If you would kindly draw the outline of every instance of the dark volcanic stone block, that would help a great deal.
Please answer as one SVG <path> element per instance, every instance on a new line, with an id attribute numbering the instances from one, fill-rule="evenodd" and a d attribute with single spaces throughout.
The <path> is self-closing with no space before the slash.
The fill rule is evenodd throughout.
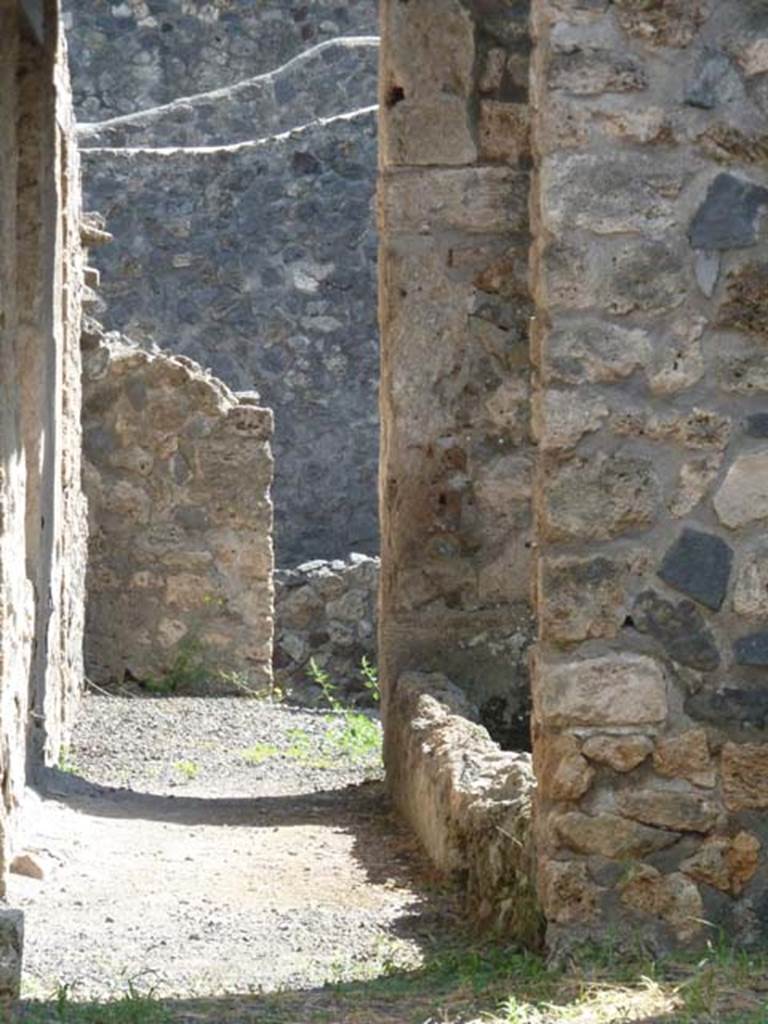
<path id="1" fill-rule="evenodd" d="M 762 631 L 739 638 L 734 644 L 734 652 L 737 663 L 744 665 L 759 666 L 768 666 L 768 631 Z"/>
<path id="2" fill-rule="evenodd" d="M 758 215 L 762 206 L 768 205 L 768 190 L 725 173 L 721 173 L 710 186 L 705 199 L 695 215 L 691 224 L 689 235 L 692 247 L 711 251 L 742 248 L 754 245 L 757 239 Z"/>
<path id="3" fill-rule="evenodd" d="M 719 610 L 725 598 L 733 560 L 733 551 L 727 543 L 717 536 L 686 528 L 678 539 L 667 551 L 658 574 L 660 578 L 670 586 L 713 610 Z"/>
<path id="4" fill-rule="evenodd" d="M 720 95 L 721 84 L 731 68 L 729 58 L 722 53 L 710 51 L 706 53 L 686 91 L 685 102 L 690 105 L 704 109 L 712 109 L 717 106 Z"/>
<path id="5" fill-rule="evenodd" d="M 684 600 L 676 604 L 663 598 L 653 591 L 647 591 L 639 595 L 635 605 L 633 617 L 638 630 L 651 636 L 660 642 L 671 658 L 680 663 L 701 670 L 714 670 L 720 663 L 720 656 L 715 640 L 702 615 L 691 601 Z"/>
<path id="6" fill-rule="evenodd" d="M 705 690 L 689 696 L 685 702 L 685 710 L 692 718 L 724 727 L 765 729 L 768 722 L 768 687 L 752 688 L 729 688 L 713 692 Z"/>
<path id="7" fill-rule="evenodd" d="M 747 417 L 745 428 L 746 433 L 751 437 L 762 438 L 768 437 L 768 412 L 753 414 Z"/>

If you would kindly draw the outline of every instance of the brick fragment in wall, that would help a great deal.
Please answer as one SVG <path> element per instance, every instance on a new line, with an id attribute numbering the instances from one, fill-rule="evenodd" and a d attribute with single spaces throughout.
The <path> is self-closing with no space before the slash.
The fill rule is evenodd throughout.
<path id="1" fill-rule="evenodd" d="M 665 876 L 651 865 L 638 865 L 633 868 L 627 879 L 620 883 L 619 890 L 623 904 L 653 918 L 660 918 L 671 927 L 677 939 L 684 942 L 693 938 L 704 930 L 704 904 L 696 884 L 682 873 L 676 872 Z"/>

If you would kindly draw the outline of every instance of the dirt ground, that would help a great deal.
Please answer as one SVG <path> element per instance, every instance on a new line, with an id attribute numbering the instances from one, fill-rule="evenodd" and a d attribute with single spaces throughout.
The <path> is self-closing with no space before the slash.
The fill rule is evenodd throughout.
<path id="1" fill-rule="evenodd" d="M 242 698 L 125 698 L 88 695 L 76 737 L 59 770 L 48 772 L 44 795 L 31 797 L 26 845 L 46 871 L 42 882 L 13 874 L 9 899 L 26 913 L 24 994 L 44 999 L 63 986 L 77 999 L 114 997 L 132 987 L 174 998 L 300 989 L 364 979 L 396 968 L 417 967 L 434 931 L 455 928 L 459 918 L 451 896 L 434 885 L 425 864 L 387 807 L 377 749 L 350 757 L 328 756 L 327 735 L 336 726 L 332 717 Z"/>

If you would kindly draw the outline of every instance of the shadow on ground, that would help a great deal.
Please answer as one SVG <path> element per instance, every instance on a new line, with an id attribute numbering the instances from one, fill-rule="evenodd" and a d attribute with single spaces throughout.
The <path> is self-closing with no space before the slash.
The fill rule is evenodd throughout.
<path id="1" fill-rule="evenodd" d="M 43 798 L 61 803 L 76 811 L 96 817 L 145 820 L 192 826 L 250 826 L 262 829 L 320 824 L 345 831 L 354 837 L 353 853 L 371 882 L 413 885 L 414 879 L 425 896 L 445 895 L 452 887 L 449 880 L 438 875 L 421 853 L 415 840 L 394 814 L 383 782 L 373 781 L 332 789 L 297 794 L 228 798 L 192 797 L 147 793 L 104 786 L 56 768 L 45 768 L 36 775 L 36 787 Z"/>

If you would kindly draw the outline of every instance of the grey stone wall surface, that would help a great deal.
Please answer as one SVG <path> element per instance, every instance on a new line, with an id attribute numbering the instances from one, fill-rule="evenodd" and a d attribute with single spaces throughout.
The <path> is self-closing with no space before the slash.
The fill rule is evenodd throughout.
<path id="1" fill-rule="evenodd" d="M 268 691 L 272 680 L 273 593 L 272 508 L 270 499 L 272 414 L 253 395 L 239 399 L 187 357 L 146 351 L 116 334 L 109 336 L 90 320 L 84 333 L 84 476 L 90 519 L 87 589 L 86 667 L 90 678 L 102 684 L 129 679 L 181 688 L 190 686 Z"/>
<path id="2" fill-rule="evenodd" d="M 377 102 L 378 61 L 378 38 L 352 38 L 329 40 L 301 53 L 278 69 L 220 89 L 177 99 L 168 104 L 92 124 L 79 125 L 78 138 L 81 147 L 119 147 L 218 146 L 253 140 L 281 133 L 322 118 L 371 106 Z"/>
<path id="3" fill-rule="evenodd" d="M 764 672 L 768 666 L 765 531 L 768 509 L 765 358 L 768 264 L 768 175 L 762 157 L 768 114 L 768 8 L 739 0 L 639 4 L 626 1 L 536 0 L 532 107 L 535 169 L 533 190 L 536 390 L 533 416 L 538 448 L 535 490 L 538 641 L 533 665 L 534 723 L 540 886 L 552 948 L 613 935 L 657 949 L 708 943 L 717 930 L 743 945 L 768 939 L 768 745 Z"/>
<path id="4" fill-rule="evenodd" d="M 376 667 L 376 636 L 379 559 L 353 553 L 347 560 L 315 560 L 287 570 L 277 570 L 275 574 L 275 686 L 292 699 L 322 703 L 322 691 L 312 677 L 310 662 L 326 673 L 340 698 L 371 702 L 371 695 L 362 672 L 364 657 L 370 667 Z"/>
<path id="5" fill-rule="evenodd" d="M 65 4 L 65 25 L 70 42 L 75 106 L 79 121 L 96 121 L 156 107 L 183 97 L 232 85 L 273 70 L 316 44 L 336 37 L 375 35 L 377 31 L 376 1 L 370 0 L 224 0 L 69 0 Z"/>
<path id="6" fill-rule="evenodd" d="M 351 549 L 372 554 L 377 550 L 378 352 L 376 323 L 375 240 L 372 211 L 376 149 L 376 114 L 370 110 L 321 122 L 260 142 L 207 149 L 87 149 L 82 154 L 87 203 L 104 214 L 116 241 L 96 254 L 107 308 L 100 315 L 109 329 L 120 329 L 136 340 L 188 356 L 210 369 L 234 391 L 256 388 L 275 415 L 275 541 L 279 564 L 290 565 L 316 557 L 344 557 Z"/>

